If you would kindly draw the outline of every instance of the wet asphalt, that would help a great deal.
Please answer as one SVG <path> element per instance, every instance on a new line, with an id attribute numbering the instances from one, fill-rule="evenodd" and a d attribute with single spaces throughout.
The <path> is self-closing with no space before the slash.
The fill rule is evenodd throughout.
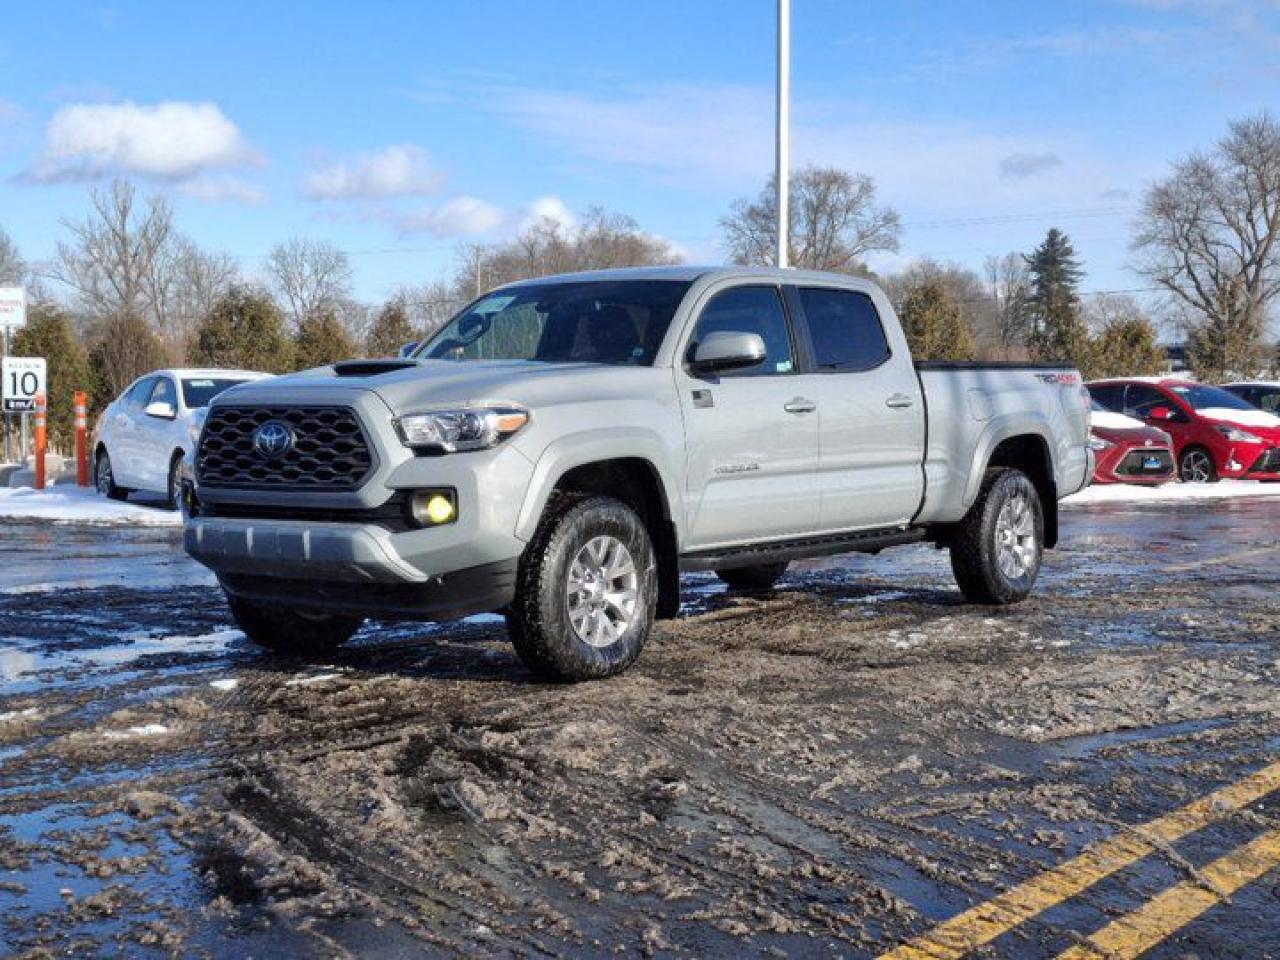
<path id="1" fill-rule="evenodd" d="M 708 574 L 685 578 L 682 619 L 662 626 L 635 670 L 618 680 L 570 688 L 536 684 L 510 652 L 496 617 L 449 625 L 370 625 L 346 651 L 317 664 L 260 654 L 235 631 L 211 576 L 182 556 L 176 529 L 0 525 L 0 952 L 10 955 L 265 955 L 402 956 L 407 954 L 869 956 L 891 950 L 1121 831 L 1134 830 L 1280 758 L 1280 507 L 1268 499 L 1148 506 L 1112 504 L 1064 510 L 1062 548 L 1050 555 L 1034 599 L 1000 611 L 961 605 L 943 554 L 923 546 L 797 565 L 773 594 L 733 595 Z M 1054 956 L 1183 883 L 1201 884 L 1203 868 L 1280 825 L 1280 795 L 1265 795 L 1041 910 L 972 950 L 977 956 Z M 1148 957 L 1280 956 L 1280 871 L 1267 871 L 1162 937 Z"/>

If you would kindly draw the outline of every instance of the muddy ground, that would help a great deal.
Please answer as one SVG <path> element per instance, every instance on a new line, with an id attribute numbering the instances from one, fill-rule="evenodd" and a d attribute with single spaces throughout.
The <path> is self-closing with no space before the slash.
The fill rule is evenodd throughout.
<path id="1" fill-rule="evenodd" d="M 685 579 L 683 617 L 660 625 L 637 667 L 619 679 L 569 688 L 534 683 L 513 654 L 495 617 L 450 626 L 370 625 L 346 651 L 320 664 L 263 656 L 236 634 L 212 581 L 182 557 L 171 531 L 0 526 L 0 952 L 14 955 L 401 956 L 409 954 L 871 956 L 1071 855 L 1093 840 L 1157 816 L 1275 759 L 1280 742 L 1280 510 L 1265 501 L 1150 507 L 1071 509 L 1034 599 L 1007 610 L 962 606 L 943 555 L 925 547 L 801 565 L 770 595 L 729 594 L 708 574 Z M 1209 827 L 998 939 L 982 953 L 1010 957 L 1051 955 L 1280 820 L 1280 795 Z M 1151 952 L 1155 957 L 1280 955 L 1280 877 L 1268 875 Z"/>

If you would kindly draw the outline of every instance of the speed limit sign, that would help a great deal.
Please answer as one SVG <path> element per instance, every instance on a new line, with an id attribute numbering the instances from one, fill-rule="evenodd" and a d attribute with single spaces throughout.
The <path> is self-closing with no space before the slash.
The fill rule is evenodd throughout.
<path id="1" fill-rule="evenodd" d="M 3 412 L 8 413 L 22 413 L 36 411 L 36 396 L 46 393 L 46 360 L 42 358 L 4 357 L 0 364 L 0 394 Z"/>

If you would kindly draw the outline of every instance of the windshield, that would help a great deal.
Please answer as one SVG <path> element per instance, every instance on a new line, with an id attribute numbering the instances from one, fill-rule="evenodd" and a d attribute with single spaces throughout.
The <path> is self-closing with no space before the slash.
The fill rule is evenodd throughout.
<path id="1" fill-rule="evenodd" d="M 519 360 L 549 362 L 583 362 L 638 366 L 652 363 L 677 307 L 691 284 L 685 281 L 635 280 L 627 281 L 587 281 L 541 284 L 487 295 L 462 312 L 415 352 L 414 357 L 457 360 Z"/>
<path id="2" fill-rule="evenodd" d="M 1195 410 L 1200 411 L 1208 409 L 1228 409 L 1252 411 L 1257 409 L 1230 392 L 1216 387 L 1200 385 L 1178 385 L 1170 388 Z"/>
<path id="3" fill-rule="evenodd" d="M 184 402 L 187 408 L 196 409 L 208 406 L 212 399 L 231 387 L 248 381 L 242 379 L 220 378 L 193 378 L 182 380 L 182 387 Z"/>

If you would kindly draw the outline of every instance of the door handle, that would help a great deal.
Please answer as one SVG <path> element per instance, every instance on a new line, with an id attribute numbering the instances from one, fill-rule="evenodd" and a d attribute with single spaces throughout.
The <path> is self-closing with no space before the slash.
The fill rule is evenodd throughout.
<path id="1" fill-rule="evenodd" d="M 799 396 L 784 404 L 783 408 L 787 413 L 800 414 L 814 412 L 817 408 L 817 402 Z"/>
<path id="2" fill-rule="evenodd" d="M 886 405 L 891 408 L 900 409 L 912 407 L 914 401 L 910 396 L 898 393 L 893 395 L 886 399 Z"/>

